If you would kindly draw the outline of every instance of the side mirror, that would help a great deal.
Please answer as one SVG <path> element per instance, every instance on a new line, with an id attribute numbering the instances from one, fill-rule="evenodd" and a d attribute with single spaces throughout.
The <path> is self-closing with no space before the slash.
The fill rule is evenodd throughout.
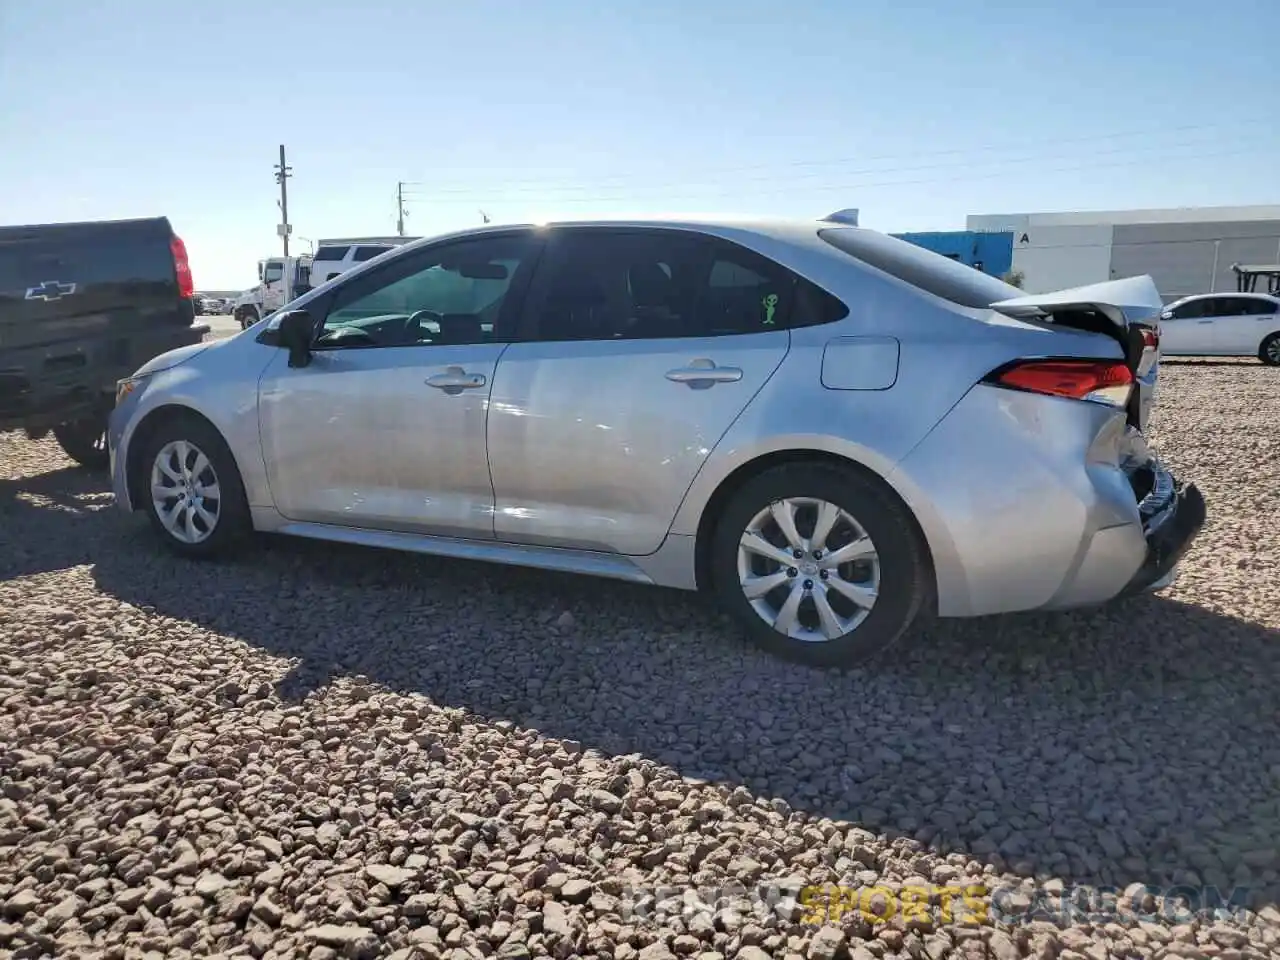
<path id="1" fill-rule="evenodd" d="M 1163 320 L 1171 320 L 1173 316 L 1172 311 L 1165 311 L 1160 314 L 1160 318 Z"/>
<path id="2" fill-rule="evenodd" d="M 311 348 L 314 330 L 314 321 L 307 310 L 294 310 L 284 314 L 278 327 L 279 341 L 282 346 L 288 349 L 289 355 L 288 365 L 292 368 L 301 368 L 309 365 L 312 358 Z"/>

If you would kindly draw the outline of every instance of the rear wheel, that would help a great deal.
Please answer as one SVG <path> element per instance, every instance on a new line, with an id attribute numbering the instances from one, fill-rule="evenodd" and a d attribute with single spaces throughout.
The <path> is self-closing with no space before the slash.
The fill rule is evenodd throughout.
<path id="1" fill-rule="evenodd" d="M 235 310 L 235 318 L 239 323 L 242 329 L 246 329 L 258 321 L 259 317 L 257 311 L 251 307 L 243 307 Z"/>
<path id="2" fill-rule="evenodd" d="M 227 553 L 251 530 L 249 511 L 239 471 L 225 441 L 210 424 L 193 416 L 179 416 L 161 425 L 148 437 L 137 468 L 144 471 L 145 508 L 154 529 L 169 548 L 187 557 L 205 558 Z"/>
<path id="3" fill-rule="evenodd" d="M 103 413 L 52 427 L 53 435 L 65 453 L 82 466 L 95 470 L 106 469 L 109 465 L 109 454 L 106 437 L 108 414 Z"/>
<path id="4" fill-rule="evenodd" d="M 1280 333 L 1269 335 L 1261 344 L 1258 355 L 1260 360 L 1265 364 L 1275 366 L 1280 366 Z"/>
<path id="5" fill-rule="evenodd" d="M 852 665 L 880 653 L 896 642 L 915 619 L 929 592 L 924 551 L 910 514 L 881 483 L 851 468 L 801 463 L 772 468 L 746 482 L 732 497 L 718 520 L 711 546 L 712 585 L 721 607 L 736 618 L 756 644 L 787 659 L 823 666 Z"/>

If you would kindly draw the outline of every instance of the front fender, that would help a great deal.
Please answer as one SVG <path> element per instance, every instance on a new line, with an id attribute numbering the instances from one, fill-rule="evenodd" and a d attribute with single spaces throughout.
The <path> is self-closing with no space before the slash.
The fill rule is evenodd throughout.
<path id="1" fill-rule="evenodd" d="M 163 409 L 186 409 L 208 420 L 220 433 L 236 461 L 250 506 L 271 506 L 258 432 L 257 413 L 257 374 L 275 354 L 273 349 L 239 338 L 223 342 L 189 362 L 154 373 L 112 413 L 108 434 L 113 460 L 113 484 L 122 507 L 130 508 L 127 486 L 130 451 L 142 425 Z"/>

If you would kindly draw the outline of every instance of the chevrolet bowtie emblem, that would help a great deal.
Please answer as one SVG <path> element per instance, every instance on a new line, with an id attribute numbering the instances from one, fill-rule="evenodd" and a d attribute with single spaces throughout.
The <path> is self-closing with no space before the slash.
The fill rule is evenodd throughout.
<path id="1" fill-rule="evenodd" d="M 26 289 L 25 300 L 42 300 L 48 302 L 58 300 L 65 296 L 73 295 L 76 291 L 77 285 L 71 282 L 51 281 L 45 281 L 38 286 Z"/>

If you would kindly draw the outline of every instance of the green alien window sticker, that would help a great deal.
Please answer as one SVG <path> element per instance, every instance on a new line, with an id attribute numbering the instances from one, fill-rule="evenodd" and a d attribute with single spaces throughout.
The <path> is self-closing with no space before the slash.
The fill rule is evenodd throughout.
<path id="1" fill-rule="evenodd" d="M 765 314 L 763 325 L 770 326 L 775 323 L 775 314 L 779 299 L 778 294 L 768 294 L 762 300 L 762 304 Z"/>

